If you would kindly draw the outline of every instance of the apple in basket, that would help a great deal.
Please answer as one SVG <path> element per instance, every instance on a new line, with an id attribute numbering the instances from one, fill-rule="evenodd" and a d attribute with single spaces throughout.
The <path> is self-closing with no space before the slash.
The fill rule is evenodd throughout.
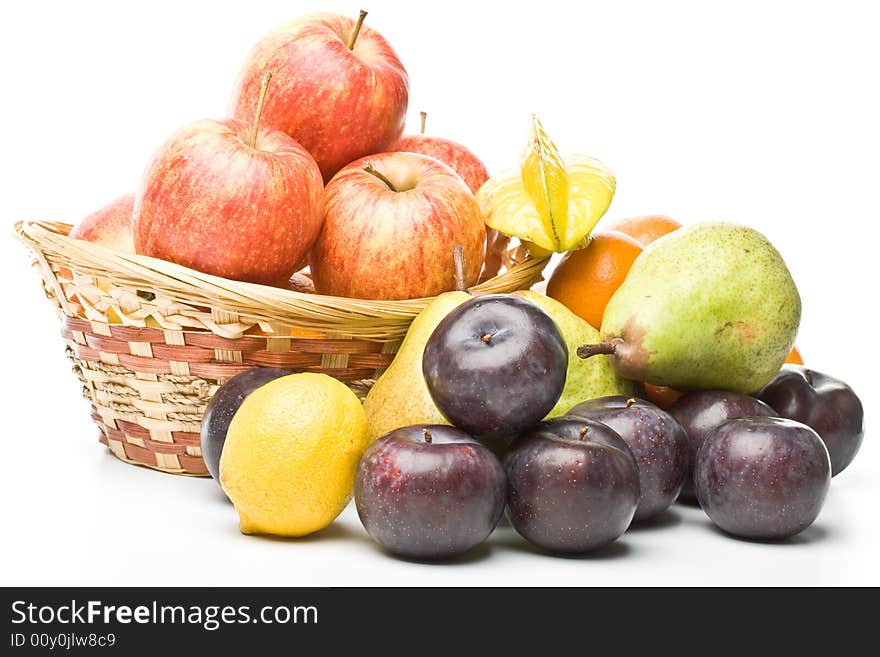
<path id="1" fill-rule="evenodd" d="M 70 231 L 69 237 L 92 242 L 117 251 L 130 254 L 135 253 L 135 249 L 132 230 L 132 218 L 134 202 L 134 194 L 126 194 L 117 198 L 101 208 L 82 218 Z M 66 266 L 59 269 L 59 276 L 65 279 L 73 280 L 73 271 Z M 78 296 L 75 294 L 71 296 L 71 302 L 79 302 Z M 109 289 L 109 285 L 103 283 L 102 288 Z"/>
<path id="2" fill-rule="evenodd" d="M 132 218 L 134 202 L 134 194 L 124 194 L 105 206 L 81 219 L 68 235 L 72 238 L 90 241 L 124 253 L 135 253 L 132 229 Z"/>
<path id="3" fill-rule="evenodd" d="M 473 152 L 460 143 L 440 137 L 425 134 L 426 113 L 421 111 L 421 133 L 403 135 L 390 150 L 419 153 L 436 158 L 450 166 L 465 182 L 475 195 L 489 176 L 486 166 Z"/>
<path id="4" fill-rule="evenodd" d="M 314 156 L 326 182 L 345 165 L 364 155 L 387 151 L 403 132 L 408 99 L 408 75 L 393 49 L 381 35 L 363 23 L 367 13 L 362 11 L 358 20 L 331 13 L 312 14 L 283 25 L 266 36 L 256 44 L 245 65 L 232 96 L 231 112 L 234 117 L 249 123 L 253 120 L 258 102 L 261 76 L 267 71 L 272 71 L 275 88 L 263 109 L 263 120 L 266 125 L 283 131 L 298 141 Z"/>
<path id="5" fill-rule="evenodd" d="M 316 290 L 321 294 L 367 299 L 406 299 L 433 296 L 455 288 L 453 250 L 456 245 L 462 245 L 467 264 L 466 279 L 469 286 L 475 282 L 482 266 L 486 232 L 474 195 L 460 177 L 447 165 L 434 158 L 409 152 L 391 152 L 366 157 L 349 164 L 336 175 L 327 186 L 324 225 L 311 253 L 310 263 Z"/>
<path id="6" fill-rule="evenodd" d="M 135 200 L 133 224 L 137 252 L 231 279 L 274 285 L 284 285 L 307 254 L 320 230 L 323 207 L 323 184 L 317 163 L 301 145 L 281 131 L 260 127 L 259 112 L 251 125 L 235 119 L 197 121 L 178 131 L 160 149 L 148 167 Z M 270 75 L 263 78 L 262 97 L 266 98 Z"/>

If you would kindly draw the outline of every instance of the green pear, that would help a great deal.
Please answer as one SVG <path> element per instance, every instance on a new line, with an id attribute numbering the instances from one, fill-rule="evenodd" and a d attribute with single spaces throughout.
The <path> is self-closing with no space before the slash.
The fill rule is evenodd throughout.
<path id="1" fill-rule="evenodd" d="M 611 395 L 633 395 L 635 391 L 634 384 L 618 375 L 607 356 L 586 360 L 580 358 L 575 354 L 579 345 L 600 340 L 600 333 L 587 322 L 572 312 L 560 302 L 534 291 L 528 290 L 512 293 L 529 301 L 543 309 L 555 322 L 567 345 L 569 353 L 569 360 L 565 386 L 559 400 L 547 417 L 555 417 L 563 414 L 577 404 L 586 400 Z"/>
<path id="2" fill-rule="evenodd" d="M 439 295 L 425 307 L 412 323 L 393 361 L 372 387 L 364 401 L 370 435 L 373 440 L 395 429 L 415 424 L 450 424 L 435 405 L 423 377 L 422 361 L 425 345 L 437 326 L 452 310 L 472 297 L 465 291 L 452 291 Z"/>
<path id="3" fill-rule="evenodd" d="M 616 370 L 624 377 L 679 389 L 721 389 L 751 393 L 763 387 L 778 372 L 794 342 L 802 312 L 799 293 L 780 254 L 763 235 L 750 228 L 724 223 L 702 223 L 676 230 L 648 246 L 634 262 L 626 278 L 606 306 L 601 329 L 605 343 L 582 346 L 578 351 L 582 358 L 597 354 L 610 354 Z"/>

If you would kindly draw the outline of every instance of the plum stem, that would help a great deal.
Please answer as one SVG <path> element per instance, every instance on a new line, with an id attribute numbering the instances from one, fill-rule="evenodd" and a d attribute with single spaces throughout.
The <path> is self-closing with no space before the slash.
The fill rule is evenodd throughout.
<path id="1" fill-rule="evenodd" d="M 494 334 L 483 334 L 480 338 L 482 342 L 486 344 L 490 344 L 492 339 L 494 336 Z"/>
<path id="2" fill-rule="evenodd" d="M 582 427 L 579 433 L 579 437 L 578 439 L 579 441 L 583 441 L 588 433 L 589 429 L 587 426 L 583 426 L 585 427 Z"/>
<path id="3" fill-rule="evenodd" d="M 468 288 L 467 284 L 466 265 L 466 259 L 462 245 L 456 245 L 453 249 L 454 275 L 455 287 L 457 291 L 467 292 Z"/>
<path id="4" fill-rule="evenodd" d="M 586 359 L 596 355 L 615 355 L 618 344 L 617 340 L 608 342 L 593 344 L 586 344 L 582 345 L 577 348 L 577 355 L 579 358 Z"/>
<path id="5" fill-rule="evenodd" d="M 427 113 L 424 111 L 420 111 L 420 134 L 425 135 Z"/>
<path id="6" fill-rule="evenodd" d="M 272 75 L 271 71 L 266 71 L 262 79 L 252 130 L 250 142 L 251 147 L 256 148 L 260 120 L 269 83 L 271 79 Z"/>
<path id="7" fill-rule="evenodd" d="M 428 428 L 423 428 L 422 431 L 424 438 L 426 444 L 431 444 L 432 442 L 432 435 Z"/>
<path id="8" fill-rule="evenodd" d="M 395 192 L 399 191 L 389 179 L 375 168 L 372 163 L 367 163 L 363 168 L 364 171 L 374 176 L 383 182 L 391 191 Z"/>
<path id="9" fill-rule="evenodd" d="M 626 402 L 625 407 L 628 408 L 632 407 L 636 402 L 636 399 L 632 398 L 628 398 Z"/>
<path id="10" fill-rule="evenodd" d="M 349 42 L 348 46 L 350 50 L 354 49 L 359 33 L 366 17 L 368 12 L 364 10 L 360 10 L 359 15 Z"/>

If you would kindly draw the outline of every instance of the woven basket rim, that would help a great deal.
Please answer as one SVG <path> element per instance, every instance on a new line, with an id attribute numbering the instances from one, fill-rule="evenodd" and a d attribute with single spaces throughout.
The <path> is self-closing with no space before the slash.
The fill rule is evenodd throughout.
<path id="1" fill-rule="evenodd" d="M 72 224 L 51 221 L 19 221 L 14 226 L 15 236 L 33 252 L 45 268 L 51 260 L 56 268 L 66 266 L 78 273 L 104 278 L 119 286 L 148 291 L 202 307 L 220 307 L 238 314 L 246 321 L 283 323 L 359 339 L 399 339 L 401 325 L 406 325 L 436 297 L 402 300 L 367 300 L 321 295 L 232 280 L 208 274 L 173 263 L 143 255 L 122 253 L 99 244 L 69 237 Z M 527 257 L 506 271 L 468 290 L 475 295 L 502 293 L 529 287 L 538 280 L 549 258 Z"/>

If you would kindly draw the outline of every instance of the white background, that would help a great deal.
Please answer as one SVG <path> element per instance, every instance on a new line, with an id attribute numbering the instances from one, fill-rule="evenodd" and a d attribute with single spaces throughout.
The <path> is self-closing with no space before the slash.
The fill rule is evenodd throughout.
<path id="1" fill-rule="evenodd" d="M 235 514 L 211 480 L 180 478 L 125 465 L 104 452 L 63 352 L 56 319 L 20 246 L 10 238 L 14 220 L 45 218 L 72 222 L 134 186 L 151 152 L 172 130 L 193 119 L 222 115 L 239 68 L 254 41 L 279 23 L 310 10 L 329 9 L 356 16 L 360 4 L 349 2 L 4 2 L 0 14 L 2 144 L 0 148 L 0 261 L 5 315 L 0 323 L 4 385 L 0 484 L 3 532 L 0 584 L 356 585 L 361 584 L 880 584 L 877 558 L 880 448 L 870 430 L 856 462 L 836 480 L 817 524 L 790 543 L 773 546 L 722 537 L 698 509 L 675 507 L 660 526 L 631 530 L 613 547 L 591 558 L 563 559 L 537 555 L 503 527 L 469 560 L 437 567 L 395 560 L 370 543 L 351 507 L 329 529 L 303 541 L 269 540 L 239 535 Z M 514 164 L 524 141 L 529 112 L 538 111 L 561 149 L 597 155 L 616 171 L 619 190 L 606 219 L 662 211 L 684 222 L 723 218 L 759 227 L 782 251 L 800 288 L 805 311 L 798 343 L 810 365 L 851 382 L 866 404 L 869 427 L 877 412 L 877 238 L 880 136 L 877 73 L 880 49 L 870 3 L 750 2 L 727 3 L 671 2 L 370 2 L 368 22 L 389 38 L 411 75 L 409 127 L 417 130 L 419 109 L 429 111 L 429 132 L 460 140 L 483 157 L 492 172 Z"/>

